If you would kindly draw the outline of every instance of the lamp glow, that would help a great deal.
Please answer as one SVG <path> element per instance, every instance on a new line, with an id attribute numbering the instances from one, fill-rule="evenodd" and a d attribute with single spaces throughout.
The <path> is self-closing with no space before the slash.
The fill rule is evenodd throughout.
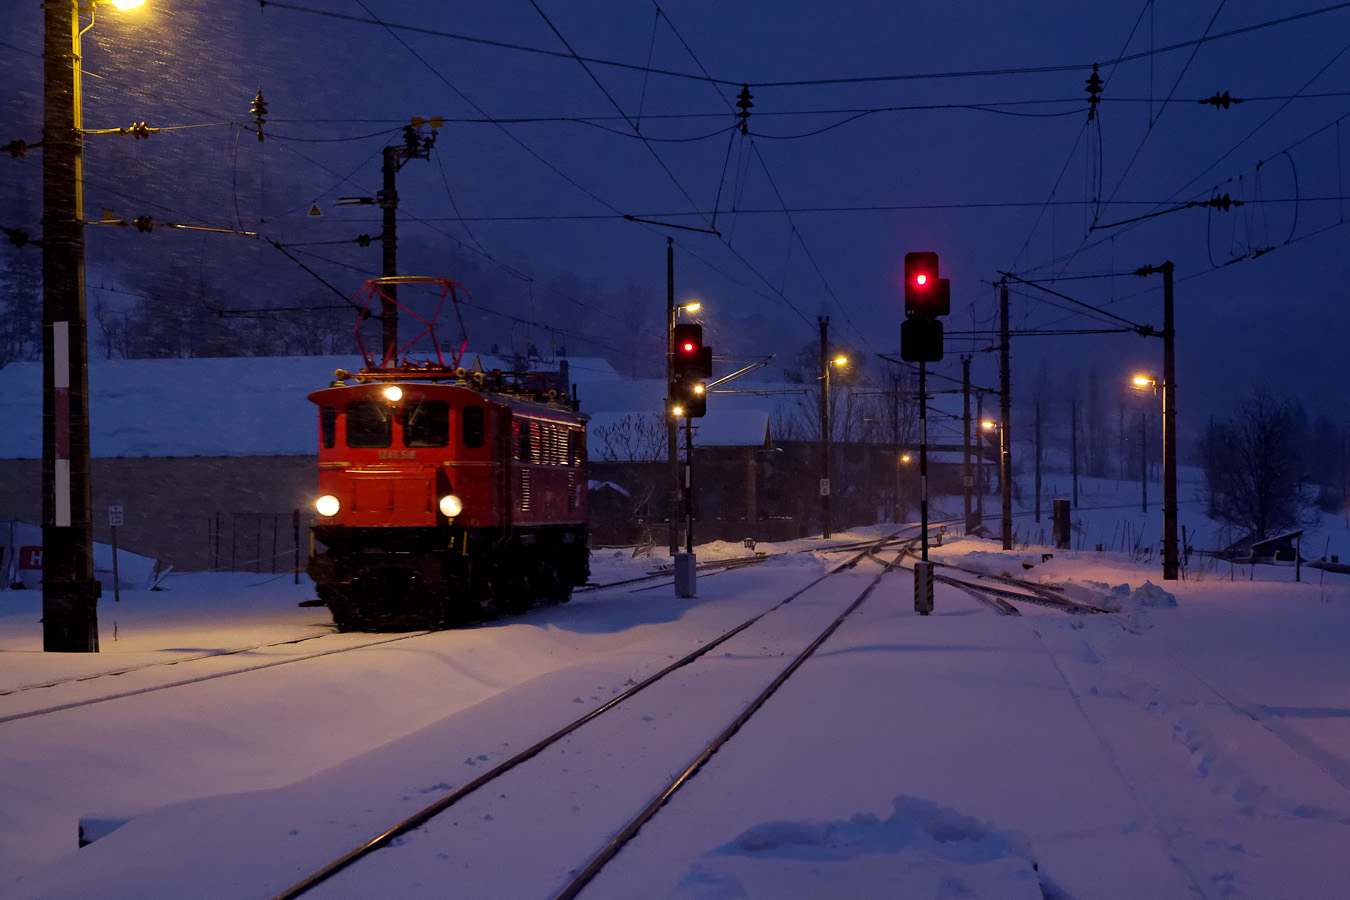
<path id="1" fill-rule="evenodd" d="M 397 402 L 402 399 L 403 393 L 402 389 L 396 385 L 390 385 L 385 389 L 384 394 L 387 399 L 391 402 Z"/>
<path id="2" fill-rule="evenodd" d="M 331 517 L 336 515 L 340 509 L 340 502 L 334 495 L 323 495 L 316 502 L 316 511 L 321 515 L 327 517 Z"/>
<path id="3" fill-rule="evenodd" d="M 112 0 L 113 6 L 119 10 L 129 10 L 143 5 L 146 0 Z"/>

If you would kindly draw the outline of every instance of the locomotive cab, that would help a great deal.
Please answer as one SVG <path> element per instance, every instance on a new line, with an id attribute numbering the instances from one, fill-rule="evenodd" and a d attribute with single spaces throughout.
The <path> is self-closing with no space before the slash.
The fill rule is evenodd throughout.
<path id="1" fill-rule="evenodd" d="M 525 389 L 505 377 L 406 364 L 398 369 L 368 370 L 309 395 L 319 410 L 319 486 L 309 572 L 340 630 L 402 630 L 446 627 L 522 610 L 540 602 L 562 602 L 588 578 L 585 417 L 556 392 Z"/>

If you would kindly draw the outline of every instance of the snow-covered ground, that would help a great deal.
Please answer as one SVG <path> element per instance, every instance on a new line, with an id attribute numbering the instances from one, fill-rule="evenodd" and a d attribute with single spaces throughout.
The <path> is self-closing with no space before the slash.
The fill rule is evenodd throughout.
<path id="1" fill-rule="evenodd" d="M 934 616 L 915 616 L 909 577 L 890 579 L 582 894 L 594 898 L 1047 897 L 1065 900 L 1160 898 L 1342 898 L 1350 869 L 1350 577 L 1289 568 L 1238 568 L 1193 560 L 1186 580 L 1162 583 L 1159 561 L 1110 548 L 1110 533 L 1158 533 L 1158 511 L 1144 517 L 1123 498 L 1081 522 L 1074 551 L 1029 546 L 1005 553 L 992 541 L 945 539 L 932 558 L 1073 585 L 1080 594 L 1119 609 L 1114 615 L 1069 617 L 1033 607 L 1024 618 L 999 617 L 957 590 L 938 585 Z M 37 592 L 0 592 L 0 889 L 5 898 L 265 899 L 451 789 L 821 573 L 825 559 L 807 554 L 700 580 L 696 599 L 631 586 L 578 594 L 572 604 L 473 629 L 391 640 L 350 653 L 315 655 L 375 637 L 332 634 L 325 609 L 297 606 L 313 589 L 292 579 L 232 574 L 171 575 L 160 592 L 127 591 L 100 604 L 101 654 L 42 654 Z M 540 847 L 490 851 L 491 805 L 461 809 L 315 891 L 314 897 L 553 896 L 565 878 Z M 615 781 L 665 777 L 670 763 L 637 739 L 568 763 L 579 792 L 595 802 L 537 811 L 545 832 L 571 839 L 604 814 Z M 594 581 L 608 583 L 665 561 L 609 550 L 594 557 Z M 727 674 L 751 664 L 775 671 L 789 659 L 774 651 L 728 653 L 718 663 Z M 82 850 L 75 847 L 80 816 L 131 821 Z M 114 693 L 122 698 L 29 718 L 23 713 Z M 17 689 L 111 670 L 124 673 L 60 686 Z M 701 547 L 700 558 L 746 553 L 739 545 Z M 1316 538 L 1331 548 L 1346 535 L 1331 522 Z M 262 662 L 278 663 L 240 677 L 211 677 Z M 649 715 L 684 722 L 695 709 Z"/>

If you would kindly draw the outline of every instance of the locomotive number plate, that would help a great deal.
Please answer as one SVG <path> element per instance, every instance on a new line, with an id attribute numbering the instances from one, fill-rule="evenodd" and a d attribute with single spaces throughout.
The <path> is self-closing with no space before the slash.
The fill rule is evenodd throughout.
<path id="1" fill-rule="evenodd" d="M 404 460 L 416 458 L 416 451 L 407 449 L 394 449 L 392 450 L 379 450 L 377 453 L 377 459 L 393 459 Z"/>

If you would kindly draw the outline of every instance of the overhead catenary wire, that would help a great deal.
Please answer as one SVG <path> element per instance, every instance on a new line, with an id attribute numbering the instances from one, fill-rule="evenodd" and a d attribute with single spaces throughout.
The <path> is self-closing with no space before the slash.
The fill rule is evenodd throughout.
<path id="1" fill-rule="evenodd" d="M 708 81 L 733 88 L 748 82 L 760 88 L 780 88 L 983 77 L 993 77 L 1090 70 L 1092 62 L 1023 67 L 1012 67 L 920 73 L 896 73 L 868 76 L 840 76 L 827 78 L 766 81 L 741 78 L 734 79 L 662 69 L 614 60 L 583 56 L 579 57 L 569 53 L 425 27 L 382 21 L 368 12 L 368 18 L 271 0 L 240 0 L 250 4 L 257 2 L 263 6 L 364 24 L 377 25 L 392 32 L 401 31 L 563 59 L 578 59 L 589 65 L 604 66 L 682 79 Z M 1350 8 L 1350 2 L 1341 2 L 1202 37 L 1179 42 L 1133 54 L 1121 54 L 1113 59 L 1096 61 L 1102 65 L 1114 65 L 1146 59 Z"/>

